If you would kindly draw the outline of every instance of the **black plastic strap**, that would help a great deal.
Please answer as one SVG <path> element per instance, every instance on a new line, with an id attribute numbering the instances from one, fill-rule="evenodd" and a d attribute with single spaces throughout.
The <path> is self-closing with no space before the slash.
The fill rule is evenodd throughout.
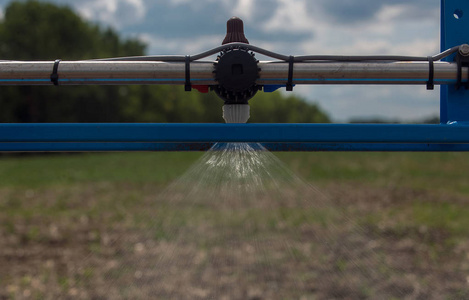
<path id="1" fill-rule="evenodd" d="M 466 90 L 469 90 L 469 64 L 465 65 L 468 67 L 468 80 L 464 85 Z M 461 72 L 462 74 L 462 69 Z"/>
<path id="2" fill-rule="evenodd" d="M 192 89 L 191 85 L 190 70 L 190 56 L 186 56 L 185 59 L 185 91 L 191 91 Z"/>
<path id="3" fill-rule="evenodd" d="M 429 78 L 427 82 L 427 90 L 434 90 L 434 63 L 433 58 L 432 56 L 428 56 L 429 68 Z"/>
<path id="4" fill-rule="evenodd" d="M 286 90 L 289 91 L 293 91 L 293 74 L 294 60 L 294 56 L 290 56 L 289 59 L 288 79 L 286 86 Z"/>
<path id="5" fill-rule="evenodd" d="M 51 75 L 50 78 L 51 82 L 56 86 L 60 85 L 59 84 L 59 79 L 58 70 L 59 64 L 61 61 L 60 59 L 56 59 L 54 62 L 53 70 Z"/>
<path id="6" fill-rule="evenodd" d="M 455 86 L 456 90 L 459 90 L 462 85 L 466 90 L 469 89 L 469 71 L 468 74 L 468 81 L 464 82 L 463 83 L 462 76 L 462 71 L 463 67 L 468 67 L 469 69 L 469 58 L 468 56 L 464 56 L 458 53 L 455 58 L 455 60 L 457 64 L 457 82 Z"/>

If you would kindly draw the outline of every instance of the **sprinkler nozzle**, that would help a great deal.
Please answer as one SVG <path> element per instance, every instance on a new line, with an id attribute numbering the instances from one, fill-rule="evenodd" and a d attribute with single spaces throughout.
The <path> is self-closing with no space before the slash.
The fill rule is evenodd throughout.
<path id="1" fill-rule="evenodd" d="M 250 108 L 249 104 L 225 104 L 223 107 L 223 119 L 224 117 L 226 123 L 247 123 L 247 122 L 250 117 Z"/>
<path id="2" fill-rule="evenodd" d="M 240 18 L 236 17 L 231 17 L 227 22 L 227 33 L 222 43 L 222 45 L 223 45 L 236 42 L 249 44 L 248 40 L 247 39 L 244 34 L 244 26 L 243 22 Z"/>
<path id="3" fill-rule="evenodd" d="M 224 100 L 225 104 L 238 104 L 245 105 L 255 95 L 260 88 L 256 82 L 259 77 L 260 69 L 258 65 L 259 61 L 255 58 L 255 54 L 241 45 L 237 45 L 223 49 L 214 65 L 214 78 L 217 83 L 212 88 L 218 96 Z M 244 28 L 243 21 L 237 17 L 233 17 L 227 21 L 227 35 L 221 44 L 236 43 L 250 44 L 244 34 Z"/>
<path id="4" fill-rule="evenodd" d="M 235 47 L 223 50 L 215 64 L 214 77 L 218 84 L 213 88 L 217 95 L 224 100 L 225 104 L 223 107 L 223 117 L 226 123 L 246 123 L 250 117 L 250 108 L 248 101 L 258 92 L 259 86 L 255 83 L 259 76 L 258 62 L 253 53 L 242 47 Z M 237 17 L 232 17 L 227 22 L 227 33 L 221 45 L 232 43 L 239 43 L 250 44 L 244 34 L 244 25 L 242 20 Z"/>

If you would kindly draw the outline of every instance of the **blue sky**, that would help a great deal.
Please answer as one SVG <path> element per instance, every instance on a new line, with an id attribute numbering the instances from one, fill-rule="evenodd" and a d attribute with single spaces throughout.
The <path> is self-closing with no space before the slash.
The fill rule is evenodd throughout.
<path id="1" fill-rule="evenodd" d="M 244 19 L 246 36 L 252 44 L 286 54 L 394 54 L 427 56 L 439 52 L 439 0 L 317 0 L 313 1 L 301 0 L 78 0 L 53 0 L 52 2 L 69 5 L 86 19 L 113 27 L 125 36 L 137 37 L 149 44 L 149 54 L 193 54 L 219 45 L 224 37 L 227 19 L 234 15 Z M 439 88 L 428 92 L 424 86 L 303 86 L 295 88 L 295 93 L 317 103 L 337 121 L 345 121 L 352 118 L 377 116 L 392 119 L 411 120 L 439 114 Z M 4 8 L 10 1 L 0 0 L 0 9 Z"/>

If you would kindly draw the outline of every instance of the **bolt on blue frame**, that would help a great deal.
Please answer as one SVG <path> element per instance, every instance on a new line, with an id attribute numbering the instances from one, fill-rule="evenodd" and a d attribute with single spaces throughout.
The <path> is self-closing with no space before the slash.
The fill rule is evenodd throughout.
<path id="1" fill-rule="evenodd" d="M 375 83 L 390 84 L 427 84 L 427 88 L 437 84 L 441 84 L 440 114 L 441 125 L 370 125 L 348 124 L 0 124 L 0 152 L 47 151 L 207 151 L 215 142 L 251 142 L 262 143 L 269 151 L 469 151 L 469 60 L 458 59 L 459 54 L 454 51 L 444 58 L 445 62 L 419 61 L 403 64 L 398 62 L 376 63 L 353 61 L 333 61 L 332 57 L 284 57 L 253 46 L 242 46 L 249 50 L 271 54 L 280 61 L 259 63 L 261 70 L 257 83 L 268 92 L 280 87 L 295 84 L 361 84 Z M 186 84 L 186 90 L 190 90 L 190 84 L 196 86 L 218 84 L 212 74 L 213 62 L 194 62 L 198 57 L 187 57 L 182 61 L 177 56 L 165 58 L 171 63 L 154 62 L 159 57 L 147 57 L 147 61 L 138 61 L 132 64 L 129 57 L 124 64 L 119 59 L 75 62 L 0 62 L 0 85 L 36 84 L 127 84 L 131 83 L 150 84 Z M 469 0 L 441 0 L 441 52 L 469 43 Z M 354 69 L 359 64 L 376 74 L 378 70 L 384 75 L 373 78 L 365 73 L 353 79 Z M 122 78 L 117 74 L 107 77 L 103 75 L 111 63 L 121 68 Z M 335 68 L 340 63 L 345 73 L 327 77 L 330 72 L 327 67 Z M 402 71 L 403 66 L 412 69 L 412 78 L 404 71 L 396 78 L 391 78 L 397 69 Z M 11 77 L 12 67 L 20 73 L 16 76 Z M 127 77 L 131 72 L 138 73 L 139 77 Z M 321 64 L 315 64 L 308 60 L 321 60 Z M 36 67 L 35 72 L 20 72 Z M 164 75 L 160 77 L 153 75 L 159 72 Z M 225 49 L 218 47 L 215 52 Z M 26 73 L 33 74 L 28 79 Z M 93 65 L 93 71 L 87 70 Z"/>

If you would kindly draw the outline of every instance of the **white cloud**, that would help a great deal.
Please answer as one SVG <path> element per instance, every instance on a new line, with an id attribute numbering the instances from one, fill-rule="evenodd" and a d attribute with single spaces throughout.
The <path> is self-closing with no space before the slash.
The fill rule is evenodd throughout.
<path id="1" fill-rule="evenodd" d="M 376 16 L 378 20 L 387 22 L 395 20 L 399 18 L 405 13 L 406 9 L 408 9 L 408 6 L 404 4 L 400 4 L 402 5 L 387 5 L 382 8 Z"/>
<path id="2" fill-rule="evenodd" d="M 149 45 L 149 54 L 162 55 L 170 54 L 183 55 L 191 55 L 199 53 L 208 50 L 209 45 L 220 45 L 220 36 L 216 35 L 201 36 L 194 40 L 189 43 L 186 38 L 166 38 L 147 33 L 145 34 L 140 34 L 139 37 L 140 39 Z"/>
<path id="3" fill-rule="evenodd" d="M 189 3 L 192 1 L 190 0 L 170 0 L 169 2 L 174 5 L 179 5 Z"/>
<path id="4" fill-rule="evenodd" d="M 238 0 L 233 10 L 234 15 L 238 16 L 246 21 L 250 21 L 253 19 L 254 13 L 254 0 Z"/>
<path id="5" fill-rule="evenodd" d="M 439 21 L 437 17 L 416 18 L 409 12 L 411 8 L 410 4 L 383 5 L 367 22 L 341 23 L 334 22 L 318 7 L 314 9 L 305 10 L 305 1 L 295 0 L 279 0 L 280 5 L 271 19 L 260 26 L 266 32 L 278 31 L 289 32 L 311 32 L 311 38 L 305 38 L 294 43 L 283 43 L 281 39 L 262 41 L 269 49 L 287 54 L 347 54 L 351 55 L 376 54 L 386 54 L 424 56 L 435 54 L 439 51 Z M 323 86 L 297 86 L 294 92 L 310 100 L 315 101 L 337 121 L 342 121 L 365 116 L 377 116 L 390 119 L 413 120 L 438 114 L 439 108 L 439 94 L 437 90 L 431 92 L 426 90 L 424 86 L 351 86 L 325 85 Z M 431 16 L 435 15 L 436 8 L 431 11 Z"/>
<path id="6" fill-rule="evenodd" d="M 314 27 L 314 23 L 310 15 L 308 15 L 308 11 L 306 7 L 306 2 L 302 0 L 277 0 L 279 5 L 276 12 L 272 16 L 268 21 L 261 25 L 262 30 L 266 32 L 278 31 L 285 32 L 290 32 L 309 31 Z"/>
<path id="7" fill-rule="evenodd" d="M 229 16 L 237 16 L 247 21 L 252 21 L 255 13 L 255 0 L 200 0 L 196 1 L 190 0 L 169 0 L 169 3 L 174 6 L 182 6 L 180 5 L 190 6 L 193 10 L 208 9 L 208 10 L 213 9 L 215 4 L 219 4 L 225 10 L 222 12 L 218 11 L 215 13 L 228 13 Z"/>
<path id="8" fill-rule="evenodd" d="M 143 0 L 84 0 L 86 1 L 72 2 L 74 6 L 81 15 L 86 18 L 94 21 L 98 21 L 112 26 L 116 28 L 121 28 L 127 25 L 139 22 L 145 15 L 145 6 Z"/>

